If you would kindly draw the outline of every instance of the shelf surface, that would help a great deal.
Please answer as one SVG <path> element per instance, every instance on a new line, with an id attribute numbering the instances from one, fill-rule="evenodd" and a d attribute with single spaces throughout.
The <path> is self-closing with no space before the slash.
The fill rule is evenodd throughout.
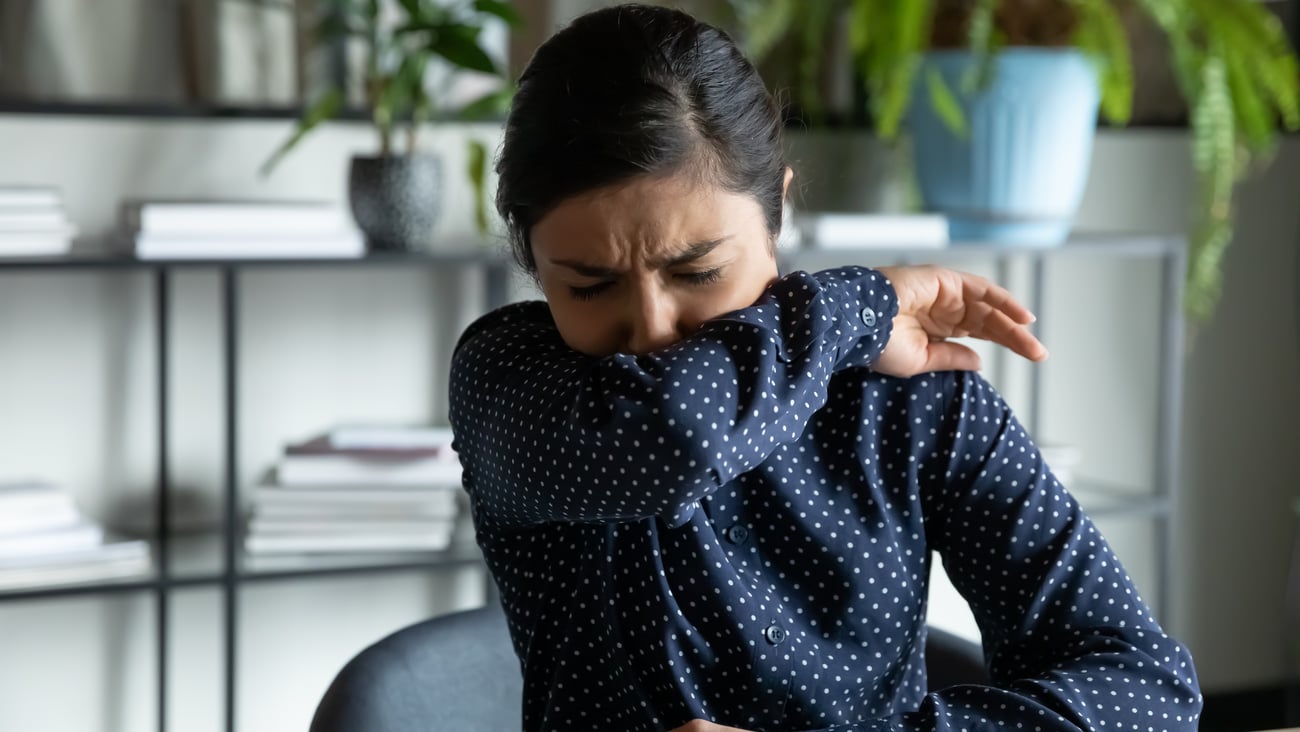
<path id="1" fill-rule="evenodd" d="M 1170 512 L 1170 502 L 1166 497 L 1147 492 L 1140 492 L 1134 489 L 1110 485 L 1083 478 L 1074 481 L 1067 489 L 1090 517 L 1133 515 L 1162 516 L 1167 517 Z"/>
<path id="2" fill-rule="evenodd" d="M 483 564 L 482 555 L 471 536 L 459 531 L 449 548 L 441 551 L 324 553 L 318 554 L 250 555 L 241 551 L 239 568 L 232 579 L 238 583 L 362 573 L 402 571 L 436 571 Z M 163 587 L 176 588 L 220 585 L 227 580 L 222 563 L 221 536 L 215 532 L 197 535 L 173 537 L 169 545 L 170 562 L 168 576 L 165 580 L 159 577 L 156 566 L 146 573 L 89 580 L 74 583 L 36 584 L 0 590 L 0 602 L 19 599 L 158 590 Z"/>
<path id="3" fill-rule="evenodd" d="M 1185 238 L 1175 235 L 1135 234 L 1130 235 L 1109 234 L 1105 235 L 1080 235 L 1059 246 L 1038 246 L 1018 244 L 1000 244 L 985 242 L 954 242 L 944 247 L 904 247 L 887 245 L 852 247 L 828 247 L 802 246 L 779 250 L 778 255 L 783 261 L 795 261 L 851 258 L 884 261 L 919 262 L 936 262 L 967 258 L 1007 257 L 1052 258 L 1060 256 L 1137 257 L 1159 257 L 1179 252 L 1185 248 Z"/>
<path id="4" fill-rule="evenodd" d="M 65 255 L 38 257 L 0 257 L 0 272 L 8 270 L 144 270 L 192 268 L 355 267 L 420 267 L 506 264 L 505 243 L 468 238 L 440 242 L 434 250 L 411 252 L 377 252 L 358 257 L 294 257 L 222 259 L 140 259 L 128 253 L 105 251 L 83 251 Z"/>

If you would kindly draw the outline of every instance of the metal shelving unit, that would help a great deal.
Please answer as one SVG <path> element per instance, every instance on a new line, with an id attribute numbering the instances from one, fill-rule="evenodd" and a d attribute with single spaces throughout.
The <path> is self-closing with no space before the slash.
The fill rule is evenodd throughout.
<path id="1" fill-rule="evenodd" d="M 147 575 L 71 585 L 40 586 L 0 591 L 0 602 L 84 595 L 150 592 L 156 597 L 157 710 L 160 730 L 165 732 L 167 713 L 168 602 L 173 590 L 192 587 L 220 587 L 224 612 L 224 727 L 233 732 L 236 718 L 235 682 L 239 589 L 246 583 L 379 572 L 435 571 L 483 564 L 481 555 L 471 538 L 459 536 L 445 552 L 301 558 L 252 558 L 241 556 L 239 539 L 238 428 L 239 283 L 241 273 L 249 269 L 383 267 L 462 269 L 484 277 L 484 310 L 507 302 L 510 268 L 505 258 L 473 241 L 464 241 L 437 253 L 374 254 L 356 259 L 202 260 L 139 260 L 126 255 L 73 256 L 60 258 L 0 259 L 0 275 L 77 271 L 146 272 L 153 276 L 158 362 L 157 406 L 159 455 L 153 545 L 153 571 Z M 1154 604 L 1161 612 L 1169 608 L 1171 564 L 1176 556 L 1171 526 L 1178 515 L 1177 486 L 1183 343 L 1182 286 L 1186 264 L 1185 243 L 1182 238 L 1113 236 L 1079 239 L 1061 247 L 1041 248 L 958 243 L 944 249 L 871 248 L 781 251 L 782 270 L 797 266 L 808 270 L 853 262 L 875 265 L 929 262 L 960 267 L 963 261 L 994 259 L 1003 275 L 1007 260 L 1026 257 L 1031 262 L 1032 282 L 1025 302 L 1041 316 L 1046 261 L 1067 257 L 1144 258 L 1161 262 L 1161 290 L 1159 368 L 1162 376 L 1159 400 L 1155 486 L 1146 494 L 1081 482 L 1071 489 L 1091 515 L 1145 516 L 1156 522 L 1159 581 Z M 213 270 L 220 276 L 225 389 L 223 511 L 220 531 L 197 537 L 171 537 L 169 521 L 168 395 L 170 291 L 175 270 Z M 1031 370 L 1031 396 L 1026 421 L 1031 431 L 1042 422 L 1041 375 Z M 1036 327 L 1043 338 L 1047 317 L 1040 317 Z"/>
<path id="2" fill-rule="evenodd" d="M 153 278 L 158 378 L 157 383 L 158 455 L 151 572 L 145 575 L 68 584 L 38 586 L 0 590 L 0 602 L 85 595 L 151 592 L 156 598 L 156 698 L 159 730 L 165 732 L 167 725 L 169 599 L 174 590 L 194 587 L 220 587 L 224 622 L 224 728 L 230 732 L 235 729 L 239 589 L 246 583 L 382 572 L 430 572 L 483 564 L 482 556 L 470 537 L 457 536 L 447 551 L 286 558 L 244 557 L 241 551 L 237 440 L 238 428 L 239 284 L 241 272 L 250 269 L 283 268 L 398 267 L 436 269 L 459 268 L 477 272 L 484 278 L 484 311 L 505 302 L 510 271 L 504 259 L 472 241 L 454 242 L 445 252 L 373 254 L 357 259 L 196 260 L 141 260 L 125 255 L 110 254 L 48 258 L 0 258 L 0 276 L 22 273 L 85 271 L 110 272 L 148 272 Z M 217 272 L 221 280 L 222 322 L 220 335 L 224 360 L 224 467 L 221 530 L 197 537 L 172 537 L 170 524 L 169 405 L 169 324 L 172 273 L 181 269 L 204 269 Z"/>

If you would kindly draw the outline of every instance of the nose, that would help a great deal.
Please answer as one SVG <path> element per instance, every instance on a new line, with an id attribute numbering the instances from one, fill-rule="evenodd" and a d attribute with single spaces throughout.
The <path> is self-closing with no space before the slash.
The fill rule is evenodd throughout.
<path id="1" fill-rule="evenodd" d="M 671 299 L 666 294 L 650 290 L 638 293 L 631 308 L 629 334 L 626 352 L 637 354 L 643 354 L 664 348 L 682 339 L 679 331 L 677 309 Z"/>

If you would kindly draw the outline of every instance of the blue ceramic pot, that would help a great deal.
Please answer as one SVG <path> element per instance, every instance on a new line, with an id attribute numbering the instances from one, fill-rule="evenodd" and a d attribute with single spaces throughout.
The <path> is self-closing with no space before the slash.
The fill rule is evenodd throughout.
<path id="1" fill-rule="evenodd" d="M 1050 246 L 1066 241 L 1088 177 L 1099 103 L 1099 86 L 1095 68 L 1081 52 L 1065 49 L 1010 48 L 995 55 L 992 84 L 968 96 L 962 92 L 963 80 L 976 57 L 965 51 L 930 52 L 924 59 L 907 120 L 913 134 L 919 184 L 926 209 L 948 215 L 953 242 L 982 242 Z M 969 137 L 955 133 L 934 111 L 926 80 L 932 70 L 938 70 L 958 98 L 966 115 Z"/>

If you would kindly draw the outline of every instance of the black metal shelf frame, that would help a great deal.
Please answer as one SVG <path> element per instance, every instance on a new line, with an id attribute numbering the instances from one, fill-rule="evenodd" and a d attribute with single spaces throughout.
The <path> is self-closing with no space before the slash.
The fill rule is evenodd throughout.
<path id="1" fill-rule="evenodd" d="M 484 307 L 491 308 L 505 303 L 510 279 L 507 261 L 483 246 L 459 246 L 444 252 L 374 254 L 355 259 L 186 260 L 142 260 L 116 253 L 54 257 L 0 259 L 0 273 L 95 270 L 102 271 L 151 271 L 153 279 L 157 361 L 158 459 L 152 575 L 62 585 L 26 587 L 0 591 L 0 601 L 146 592 L 153 592 L 156 611 L 156 709 L 159 732 L 167 732 L 168 706 L 169 599 L 173 589 L 217 586 L 221 590 L 223 609 L 224 729 L 234 732 L 236 716 L 236 684 L 239 587 L 243 584 L 363 573 L 438 570 L 479 565 L 482 560 L 475 549 L 459 546 L 445 552 L 414 553 L 373 562 L 250 570 L 240 567 L 238 458 L 237 449 L 238 423 L 239 291 L 241 270 L 248 268 L 381 266 L 437 269 L 450 267 L 480 269 L 484 278 Z M 185 576 L 174 574 L 170 513 L 169 425 L 171 273 L 178 269 L 217 269 L 221 282 L 221 335 L 224 366 L 224 472 L 220 536 L 221 570 Z"/>

